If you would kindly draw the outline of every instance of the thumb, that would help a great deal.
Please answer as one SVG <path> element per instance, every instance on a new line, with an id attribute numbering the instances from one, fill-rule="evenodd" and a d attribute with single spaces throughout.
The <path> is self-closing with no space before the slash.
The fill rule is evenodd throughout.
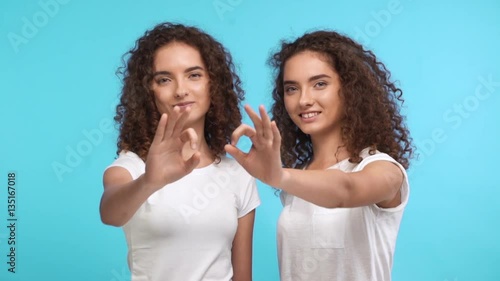
<path id="1" fill-rule="evenodd" d="M 246 154 L 239 149 L 235 146 L 228 144 L 227 143 L 224 147 L 225 151 L 233 157 L 240 165 L 244 167 L 244 161 L 247 154 Z"/>
<path id="2" fill-rule="evenodd" d="M 187 171 L 190 172 L 195 169 L 198 165 L 200 161 L 201 155 L 199 151 L 197 151 L 185 162 L 186 168 Z"/>

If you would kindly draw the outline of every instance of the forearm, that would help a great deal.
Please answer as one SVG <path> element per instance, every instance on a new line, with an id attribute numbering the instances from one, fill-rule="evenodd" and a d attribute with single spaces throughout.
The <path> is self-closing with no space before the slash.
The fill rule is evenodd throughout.
<path id="1" fill-rule="evenodd" d="M 233 258 L 233 276 L 232 280 L 235 281 L 252 281 L 252 269 L 251 254 L 250 256 L 250 260 L 247 265 L 241 265 L 241 261 L 237 265 L 234 260 Z"/>
<path id="2" fill-rule="evenodd" d="M 116 226 L 123 226 L 132 217 L 142 204 L 146 201 L 149 196 L 155 192 L 155 189 L 146 183 L 144 179 L 144 175 L 143 175 L 136 179 L 124 184 L 110 187 L 105 189 L 101 200 L 100 207 L 101 220 L 105 224 Z"/>
<path id="3" fill-rule="evenodd" d="M 252 281 L 252 248 L 254 219 L 255 215 L 255 209 L 248 214 L 243 217 L 238 219 L 238 227 L 233 241 L 232 254 L 232 258 L 231 258 L 233 269 L 233 281 Z"/>
<path id="4" fill-rule="evenodd" d="M 283 169 L 283 175 L 279 184 L 275 187 L 283 190 L 290 194 L 322 207 L 331 208 L 341 207 L 343 203 L 349 195 L 349 187 L 350 183 L 348 175 L 343 172 L 335 170 L 323 171 L 325 170 L 309 170 L 287 169 Z"/>

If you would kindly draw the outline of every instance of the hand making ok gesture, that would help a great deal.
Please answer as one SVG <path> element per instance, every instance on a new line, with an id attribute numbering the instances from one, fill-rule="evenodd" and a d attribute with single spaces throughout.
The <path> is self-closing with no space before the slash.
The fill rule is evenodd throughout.
<path id="1" fill-rule="evenodd" d="M 167 184 L 178 180 L 191 172 L 198 164 L 200 160 L 200 153 L 197 146 L 198 141 L 198 137 L 193 128 L 183 129 L 190 111 L 189 109 L 180 112 L 179 108 L 175 106 L 174 112 L 167 116 L 167 114 L 162 114 L 158 124 L 157 129 L 146 160 L 145 175 L 145 181 L 155 189 L 159 189 Z M 183 159 L 182 152 L 183 146 L 189 141 L 191 148 L 196 151 L 188 160 Z"/>
<path id="2" fill-rule="evenodd" d="M 233 131 L 231 144 L 225 145 L 225 150 L 244 168 L 254 177 L 271 186 L 278 187 L 283 177 L 283 172 L 280 153 L 281 140 L 281 136 L 275 122 L 271 121 L 265 110 L 264 105 L 259 107 L 260 116 L 246 104 L 245 109 L 253 123 L 254 128 L 244 124 L 241 125 Z M 236 147 L 237 143 L 241 136 L 246 136 L 250 138 L 252 146 L 249 152 L 245 153 Z"/>

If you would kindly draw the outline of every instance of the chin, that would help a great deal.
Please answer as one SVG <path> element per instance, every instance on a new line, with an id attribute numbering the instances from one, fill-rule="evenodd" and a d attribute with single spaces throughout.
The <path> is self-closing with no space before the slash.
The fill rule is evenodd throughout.
<path id="1" fill-rule="evenodd" d="M 310 126 L 311 125 L 307 126 L 303 126 L 298 128 L 305 134 L 309 135 L 313 135 L 319 133 L 321 131 L 320 128 L 316 128 L 315 126 Z"/>

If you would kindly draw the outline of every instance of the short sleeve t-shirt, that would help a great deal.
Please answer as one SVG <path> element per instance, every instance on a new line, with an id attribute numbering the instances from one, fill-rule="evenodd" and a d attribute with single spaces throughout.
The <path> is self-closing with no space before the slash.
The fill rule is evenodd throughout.
<path id="1" fill-rule="evenodd" d="M 173 183 L 167 185 L 150 196 L 141 206 L 130 220 L 123 226 L 128 246 L 128 260 L 132 281 L 178 281 L 205 280 L 224 281 L 231 280 L 232 276 L 231 250 L 239 219 L 257 207 L 260 202 L 255 180 L 233 159 L 223 156 L 219 163 L 193 170 L 190 174 Z M 119 156 L 109 167 L 121 167 L 127 170 L 134 180 L 145 172 L 145 162 L 133 152 L 122 152 Z"/>

